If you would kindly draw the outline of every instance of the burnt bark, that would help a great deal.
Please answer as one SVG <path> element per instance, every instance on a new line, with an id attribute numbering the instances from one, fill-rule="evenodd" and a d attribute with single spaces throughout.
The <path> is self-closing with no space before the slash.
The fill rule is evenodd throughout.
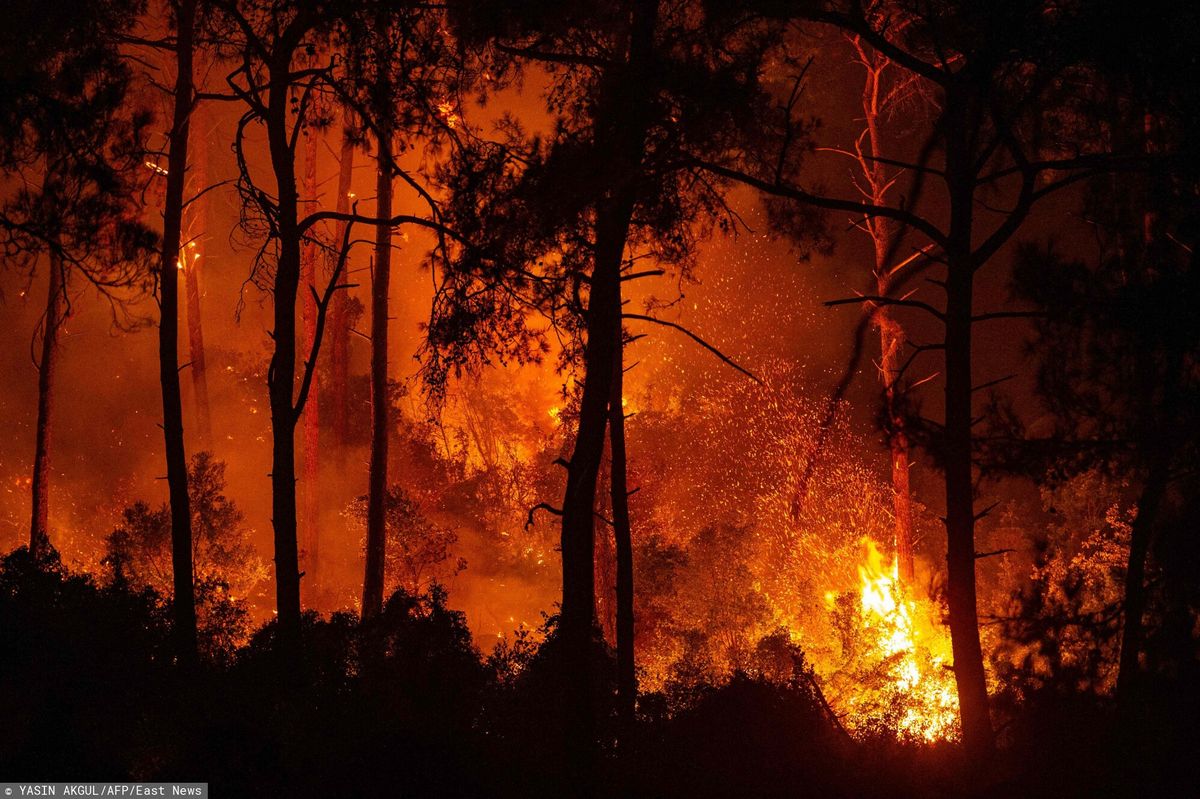
<path id="1" fill-rule="evenodd" d="M 634 570 L 629 502 L 625 432 L 625 414 L 623 404 L 623 341 L 619 340 L 614 372 L 609 414 L 610 436 L 610 471 L 612 516 L 616 561 L 616 630 L 618 711 L 623 734 L 631 728 L 635 714 L 637 691 L 634 642 Z"/>
<path id="2" fill-rule="evenodd" d="M 49 261 L 49 282 L 44 320 L 40 362 L 38 366 L 38 397 L 34 462 L 31 484 L 31 518 L 29 548 L 35 559 L 47 554 L 50 544 L 48 527 L 54 380 L 58 355 L 58 339 L 66 305 L 65 298 L 66 284 L 64 263 L 57 255 L 51 254 Z"/>
<path id="3" fill-rule="evenodd" d="M 330 314 L 331 336 L 330 382 L 329 401 L 334 441 L 335 457 L 343 460 L 349 437 L 349 420 L 347 386 L 349 372 L 350 300 L 346 292 L 339 292 L 334 298 Z M 350 209 L 350 194 L 355 150 L 349 118 L 350 110 L 343 109 L 344 120 L 339 162 L 338 193 L 335 210 L 340 214 L 346 214 Z M 336 228 L 336 239 L 341 241 L 347 222 L 339 221 Z"/>
<path id="4" fill-rule="evenodd" d="M 1167 490 L 1169 475 L 1166 458 L 1157 458 L 1150 466 L 1137 503 L 1137 514 L 1131 526 L 1130 543 L 1124 586 L 1122 609 L 1123 620 L 1117 684 L 1117 698 L 1122 711 L 1128 714 L 1134 701 L 1141 668 L 1140 657 L 1144 635 L 1143 619 L 1147 600 L 1145 580 L 1146 566 L 1154 525 Z"/>
<path id="5" fill-rule="evenodd" d="M 590 648 L 595 624 L 594 519 L 598 472 L 602 458 L 615 370 L 621 360 L 621 266 L 635 205 L 648 125 L 646 88 L 652 61 L 658 4 L 646 2 L 633 5 L 627 63 L 608 69 L 593 121 L 594 139 L 598 159 L 610 181 L 600 195 L 595 214 L 595 248 L 585 320 L 584 378 L 577 435 L 568 467 L 561 528 L 563 588 L 560 622 L 565 685 L 565 738 L 569 766 L 587 782 L 594 768 L 595 724 L 594 691 Z"/>
<path id="6" fill-rule="evenodd" d="M 994 745 L 978 624 L 976 579 L 972 399 L 972 314 L 974 273 L 977 267 L 972 249 L 972 238 L 975 172 L 972 164 L 971 133 L 979 127 L 968 120 L 971 103 L 948 90 L 943 123 L 946 134 L 946 183 L 949 191 L 950 217 L 946 250 L 947 268 L 945 316 L 945 364 L 943 457 L 945 474 L 947 549 L 947 599 L 956 685 L 958 690 L 963 743 L 972 756 L 986 756 Z"/>
<path id="7" fill-rule="evenodd" d="M 203 295 L 201 276 L 203 249 L 197 240 L 207 232 L 208 199 L 199 195 L 207 186 L 208 169 L 207 144 L 202 138 L 195 147 L 189 147 L 189 176 L 193 190 L 192 211 L 188 229 L 187 253 L 181 254 L 184 270 L 189 351 L 189 369 L 194 398 L 196 427 L 201 448 L 212 449 L 211 411 L 208 388 L 201 301 Z M 189 128 L 197 121 L 195 109 Z"/>
<path id="8" fill-rule="evenodd" d="M 280 43 L 269 64 L 270 87 L 264 117 L 272 169 L 277 183 L 276 218 L 278 248 L 273 285 L 273 350 L 268 371 L 268 386 L 272 423 L 272 510 L 278 639 L 282 662 L 294 661 L 300 654 L 301 620 L 300 578 L 298 560 L 295 445 L 295 429 L 298 419 L 294 404 L 297 342 L 296 306 L 301 266 L 301 232 L 298 220 L 298 192 L 293 151 L 289 141 L 288 116 L 291 90 L 290 75 L 292 47 Z"/>
<path id="9" fill-rule="evenodd" d="M 192 532 L 178 355 L 179 275 L 183 255 L 180 251 L 190 122 L 193 105 L 193 40 L 196 6 L 195 0 L 182 0 L 177 7 L 176 65 L 177 73 L 173 96 L 173 119 L 170 133 L 163 236 L 159 267 L 160 312 L 159 337 L 159 358 L 163 411 L 163 427 L 170 503 L 174 628 L 177 656 L 182 665 L 193 665 L 198 657 L 192 557 Z"/>
<path id="10" fill-rule="evenodd" d="M 389 408 L 387 392 L 389 291 L 392 229 L 391 225 L 381 222 L 376 229 L 375 253 L 371 293 L 371 362 L 370 366 L 371 430 L 368 483 L 367 538 L 362 604 L 362 619 L 368 619 L 382 612 L 386 547 L 386 508 Z M 392 216 L 392 184 L 391 127 L 381 121 L 378 145 L 377 198 L 377 218 L 384 220 Z"/>
<path id="11" fill-rule="evenodd" d="M 302 539 L 304 543 L 304 557 L 305 573 L 311 586 L 319 586 L 320 560 L 320 502 L 320 467 L 319 450 L 320 394 L 318 381 L 312 382 L 303 411 L 304 462 L 303 466 L 304 504 Z M 310 236 L 304 242 L 302 251 L 301 284 L 310 289 L 304 293 L 303 330 L 305 352 L 313 352 L 316 335 L 318 309 L 316 268 L 318 249 L 314 238 Z M 306 138 L 303 189 L 305 199 L 315 208 L 317 197 L 317 130 L 310 129 Z"/>

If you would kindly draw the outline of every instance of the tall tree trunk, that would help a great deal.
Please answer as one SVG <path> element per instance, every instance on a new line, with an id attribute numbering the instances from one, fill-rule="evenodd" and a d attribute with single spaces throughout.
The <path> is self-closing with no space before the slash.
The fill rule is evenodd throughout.
<path id="1" fill-rule="evenodd" d="M 320 394 L 318 381 L 314 380 L 310 388 L 303 412 L 304 468 L 303 474 L 304 492 L 303 536 L 305 556 L 305 572 L 309 579 L 309 585 L 315 588 L 319 585 L 320 555 L 320 493 L 319 429 Z M 304 313 L 303 317 L 305 352 L 314 352 L 318 314 L 316 265 L 318 252 L 316 241 L 312 237 L 304 243 L 302 254 L 302 285 L 307 289 L 304 293 Z M 306 138 L 303 192 L 305 200 L 315 206 L 317 198 L 317 160 L 318 134 L 315 129 L 310 129 Z"/>
<path id="2" fill-rule="evenodd" d="M 634 582 L 632 542 L 627 480 L 627 463 L 625 433 L 625 414 L 623 404 L 623 342 L 618 331 L 618 351 L 613 372 L 612 396 L 609 408 L 612 517 L 616 556 L 616 633 L 618 709 L 623 734 L 631 728 L 634 718 L 637 692 L 634 643 Z"/>
<path id="3" fill-rule="evenodd" d="M 873 309 L 881 344 L 880 377 L 884 387 L 884 403 L 889 425 L 888 438 L 892 473 L 895 547 L 900 581 L 910 586 L 914 579 L 912 503 L 909 479 L 910 449 L 903 416 L 898 407 L 898 390 L 905 337 L 903 329 L 887 304 Z M 879 121 L 885 99 L 884 74 L 890 62 L 885 57 L 864 47 L 856 36 L 851 38 L 866 73 L 862 102 L 866 127 L 867 152 L 858 151 L 858 160 L 867 182 L 866 194 L 872 205 L 886 205 L 890 184 L 883 159 L 885 155 Z M 880 296 L 889 296 L 896 277 L 891 261 L 895 254 L 895 224 L 883 217 L 872 217 L 863 222 L 873 242 L 877 288 Z"/>
<path id="4" fill-rule="evenodd" d="M 388 315 L 392 228 L 387 224 L 381 223 L 377 226 L 371 300 L 371 434 L 368 481 L 367 539 L 362 605 L 362 618 L 368 619 L 382 612 L 386 547 L 386 514 L 389 417 L 387 389 L 388 363 Z M 392 146 L 390 126 L 381 122 L 378 145 L 377 200 L 377 218 L 383 220 L 392 216 Z"/>
<path id="5" fill-rule="evenodd" d="M 177 7 L 176 67 L 177 74 L 173 97 L 174 109 L 170 135 L 163 235 L 159 274 L 160 304 L 159 349 L 160 378 L 163 406 L 163 426 L 170 502 L 174 624 L 178 656 L 182 665 L 193 665 L 198 657 L 192 557 L 192 533 L 178 355 L 178 291 L 183 254 L 180 250 L 190 121 L 193 104 L 193 33 L 196 7 L 195 0 L 182 0 Z"/>
<path id="6" fill-rule="evenodd" d="M 331 360 L 330 399 L 335 456 L 340 461 L 344 459 L 349 435 L 349 420 L 347 386 L 349 370 L 349 348 L 350 328 L 349 297 L 346 291 L 339 291 L 333 300 L 330 317 L 331 335 Z M 351 207 L 350 198 L 355 150 L 349 116 L 352 111 L 343 108 L 344 119 L 339 164 L 338 191 L 336 209 L 338 213 L 347 213 Z M 340 241 L 344 233 L 346 222 L 338 222 L 335 240 Z"/>
<path id="7" fill-rule="evenodd" d="M 1151 464 L 1137 504 L 1137 514 L 1131 527 L 1130 544 L 1124 586 L 1124 596 L 1122 605 L 1123 621 L 1117 685 L 1117 698 L 1122 711 L 1128 714 L 1134 704 L 1138 679 L 1141 669 L 1139 662 L 1143 639 L 1143 619 L 1146 603 L 1145 571 L 1154 525 L 1165 494 L 1169 477 L 1166 459 L 1159 457 Z"/>
<path id="8" fill-rule="evenodd" d="M 637 183 L 644 155 L 649 109 L 645 90 L 653 58 L 654 34 L 657 23 L 657 3 L 652 0 L 633 4 L 627 68 L 617 75 L 608 75 L 593 121 L 596 149 L 610 179 L 609 191 L 600 193 L 595 216 L 595 251 L 585 323 L 587 339 L 584 354 L 584 378 L 577 437 L 569 463 L 563 506 L 561 546 L 563 575 L 563 591 L 560 620 L 565 686 L 565 740 L 569 767 L 589 784 L 595 763 L 595 716 L 590 652 L 594 623 L 594 513 L 598 474 L 603 451 L 615 370 L 621 362 L 621 266 L 637 196 Z"/>
<path id="9" fill-rule="evenodd" d="M 43 335 L 38 381 L 38 398 L 34 463 L 31 484 L 31 518 L 29 548 L 34 558 L 39 559 L 48 553 L 50 541 L 48 524 L 54 379 L 58 354 L 58 338 L 64 317 L 66 282 L 63 262 L 57 255 L 51 254 L 49 261 L 48 291 L 43 326 Z"/>
<path id="10" fill-rule="evenodd" d="M 1158 421 L 1148 451 L 1146 475 L 1137 504 L 1137 514 L 1132 524 L 1124 588 L 1122 633 L 1117 684 L 1117 698 L 1120 711 L 1128 719 L 1136 703 L 1141 666 L 1140 657 L 1144 635 L 1143 619 L 1147 600 L 1145 581 L 1146 563 L 1154 530 L 1170 479 L 1170 454 L 1173 449 L 1171 430 L 1175 423 L 1177 386 L 1183 372 L 1183 345 L 1174 345 L 1166 353 L 1164 373 L 1158 375 L 1149 358 L 1140 359 L 1136 366 L 1136 380 L 1140 386 L 1162 386 L 1162 398 L 1151 412 Z M 1152 200 L 1151 177 L 1143 175 L 1140 197 L 1143 205 L 1140 250 L 1143 258 L 1148 258 L 1155 243 L 1157 217 Z M 1147 155 L 1155 152 L 1155 115 L 1143 112 L 1140 146 Z M 1193 252 L 1191 268 L 1195 268 L 1200 256 Z"/>
<path id="11" fill-rule="evenodd" d="M 881 346 L 880 374 L 884 385 L 884 400 L 890 428 L 888 436 L 893 492 L 894 534 L 899 577 L 902 584 L 911 586 L 915 579 L 914 544 L 911 491 L 910 486 L 910 448 L 903 415 L 898 408 L 898 386 L 901 364 L 900 354 L 905 342 L 903 329 L 886 307 L 880 307 L 876 317 L 880 332 Z M 886 290 L 881 281 L 880 290 L 882 296 L 886 296 Z"/>
<path id="12" fill-rule="evenodd" d="M 198 146 L 189 148 L 190 163 L 189 170 L 193 192 L 191 219 L 188 225 L 189 239 L 187 252 L 181 254 L 184 270 L 186 297 L 186 314 L 189 344 L 189 363 L 196 415 L 196 425 L 201 449 L 211 449 L 213 444 L 201 307 L 202 290 L 201 275 L 204 249 L 196 238 L 206 235 L 208 224 L 208 198 L 199 196 L 207 186 L 208 172 L 207 141 L 202 136 Z M 193 110 L 193 117 L 197 117 L 197 112 Z"/>
<path id="13" fill-rule="evenodd" d="M 948 240 L 945 321 L 945 393 L 944 458 L 946 501 L 948 614 L 964 746 L 970 755 L 981 758 L 988 756 L 994 745 L 978 624 L 977 609 L 973 464 L 972 375 L 971 345 L 974 263 L 972 255 L 974 176 L 968 132 L 975 129 L 964 118 L 966 110 L 963 98 L 948 96 L 943 120 L 946 131 L 946 179 L 950 197 L 950 223 Z"/>
<path id="14" fill-rule="evenodd" d="M 615 643 L 616 639 L 616 573 L 615 536 L 602 534 L 594 537 L 595 611 L 596 629 L 601 639 Z M 612 519 L 611 491 L 602 491 L 600 487 L 611 486 L 612 473 L 610 457 L 602 458 L 597 480 L 596 517 L 603 531 L 612 526 L 608 521 Z"/>
<path id="15" fill-rule="evenodd" d="M 632 197 L 615 200 L 598 209 L 596 225 L 596 251 L 586 316 L 587 338 L 584 361 L 584 381 L 575 446 L 569 462 L 563 509 L 561 544 L 563 579 L 560 631 L 567 690 L 565 736 L 570 767 L 587 781 L 591 775 L 595 724 L 592 691 L 591 644 L 595 619 L 594 521 L 597 481 L 603 451 L 614 366 L 618 361 L 616 344 L 620 326 L 620 267 L 632 210 Z"/>
<path id="16" fill-rule="evenodd" d="M 289 122 L 291 53 L 280 51 L 270 63 L 270 87 L 265 118 L 270 156 L 277 187 L 277 221 L 278 252 L 273 285 L 273 350 L 268 372 L 268 384 L 272 422 L 272 510 L 278 639 L 282 663 L 294 663 L 301 655 L 301 617 L 300 578 L 298 561 L 295 438 L 297 411 L 294 404 L 297 340 L 296 307 L 301 265 L 301 237 L 298 218 L 298 193 L 293 154 L 289 141 Z"/>

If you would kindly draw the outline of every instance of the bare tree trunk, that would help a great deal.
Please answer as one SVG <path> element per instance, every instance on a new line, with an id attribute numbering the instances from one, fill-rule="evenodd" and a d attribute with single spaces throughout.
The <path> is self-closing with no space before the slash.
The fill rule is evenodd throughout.
<path id="1" fill-rule="evenodd" d="M 349 438 L 349 421 L 347 387 L 349 368 L 349 344 L 350 330 L 349 297 L 343 290 L 334 297 L 331 312 L 331 362 L 330 399 L 336 458 L 343 459 Z M 338 213 L 347 213 L 350 208 L 350 197 L 355 149 L 353 141 L 348 109 L 343 109 L 344 120 L 339 165 L 338 192 L 336 207 Z M 336 240 L 340 241 L 344 233 L 345 222 L 338 222 Z"/>
<path id="2" fill-rule="evenodd" d="M 615 645 L 616 637 L 616 573 L 615 540 L 613 536 L 601 534 L 594 537 L 594 569 L 596 583 L 595 604 L 596 627 L 601 637 Z M 612 474 L 610 458 L 603 458 L 597 480 L 598 489 L 596 515 L 602 529 L 607 529 L 612 516 L 611 493 L 600 491 L 599 486 L 611 485 Z"/>
<path id="3" fill-rule="evenodd" d="M 618 709 L 623 733 L 629 730 L 634 720 L 637 692 L 634 643 L 634 583 L 632 542 L 627 480 L 627 463 L 625 433 L 625 414 L 623 404 L 623 341 L 618 338 L 619 352 L 615 364 L 609 413 L 611 476 L 611 500 L 616 558 L 616 633 Z"/>
<path id="4" fill-rule="evenodd" d="M 174 623 L 178 657 L 182 665 L 193 665 L 198 657 L 192 557 L 192 532 L 178 355 L 178 290 L 183 254 L 180 249 L 188 148 L 189 122 L 193 107 L 193 34 L 196 6 L 195 0 L 183 0 L 178 5 L 176 49 L 177 74 L 173 97 L 174 109 L 170 135 L 163 235 L 159 274 L 160 304 L 159 347 L 160 379 L 163 404 L 163 424 L 171 516 Z"/>
<path id="5" fill-rule="evenodd" d="M 389 416 L 387 389 L 389 289 L 392 229 L 390 225 L 381 223 L 376 228 L 375 260 L 372 281 L 371 358 L 371 385 L 372 421 L 368 482 L 367 539 L 362 605 L 362 619 L 368 619 L 382 612 L 386 542 L 385 515 L 387 483 Z M 392 215 L 392 182 L 391 131 L 387 123 L 381 122 L 378 145 L 377 202 L 376 218 L 387 219 Z"/>
<path id="6" fill-rule="evenodd" d="M 203 247 L 194 239 L 207 233 L 208 213 L 208 198 L 197 196 L 207 187 L 208 173 L 207 142 L 202 140 L 196 147 L 189 148 L 190 163 L 189 170 L 194 195 L 189 230 L 188 252 L 180 254 L 184 269 L 186 296 L 186 314 L 189 342 L 189 367 L 195 404 L 198 439 L 203 449 L 211 449 L 213 444 L 201 307 L 202 289 L 200 272 L 203 261 Z"/>
<path id="7" fill-rule="evenodd" d="M 618 360 L 615 346 L 620 326 L 620 266 L 633 206 L 631 192 L 625 191 L 623 197 L 600 208 L 597 213 L 596 255 L 592 273 L 587 313 L 587 339 L 584 361 L 585 370 L 578 431 L 569 464 L 563 507 L 561 544 L 563 575 L 563 591 L 560 622 L 564 668 L 567 688 L 565 741 L 569 766 L 586 781 L 591 778 L 595 729 L 591 645 L 595 621 L 594 522 L 597 482 L 603 452 L 614 365 Z"/>
<path id="8" fill-rule="evenodd" d="M 994 745 L 977 617 L 972 412 L 972 368 L 971 351 L 974 262 L 971 235 L 973 222 L 974 176 L 968 131 L 978 129 L 965 121 L 966 109 L 962 98 L 946 97 L 946 180 L 950 196 L 950 223 L 948 240 L 945 321 L 945 399 L 944 452 L 946 503 L 948 612 L 964 747 L 974 757 L 987 757 Z"/>
<path id="9" fill-rule="evenodd" d="M 905 421 L 898 408 L 898 393 L 905 334 L 888 305 L 879 305 L 872 310 L 879 330 L 881 347 L 880 375 L 884 388 L 884 403 L 889 425 L 888 438 L 892 473 L 895 546 L 900 580 L 910 586 L 914 578 L 912 503 L 909 479 L 910 447 L 904 427 Z M 890 184 L 883 158 L 885 157 L 879 119 L 886 101 L 883 75 L 890 64 L 886 57 L 865 48 L 857 37 L 851 37 L 866 73 L 862 102 L 866 127 L 867 152 L 858 151 L 858 161 L 867 183 L 864 193 L 873 205 L 886 205 Z M 877 288 L 880 296 L 889 296 L 896 276 L 889 260 L 893 257 L 895 224 L 883 217 L 872 217 L 863 222 L 873 242 Z"/>
<path id="10" fill-rule="evenodd" d="M 278 638 L 282 663 L 294 663 L 301 655 L 301 607 L 297 531 L 295 436 L 297 415 L 294 403 L 297 341 L 296 306 L 301 264 L 301 234 L 298 218 L 298 194 L 293 153 L 289 141 L 289 121 L 291 52 L 280 51 L 269 65 L 270 87 L 265 118 L 270 155 L 277 186 L 277 220 L 278 252 L 273 285 L 273 351 L 268 373 L 268 383 L 272 420 L 272 509 Z"/>
<path id="11" fill-rule="evenodd" d="M 1136 516 L 1131 527 L 1130 545 L 1124 585 L 1123 622 L 1117 686 L 1117 698 L 1122 710 L 1127 714 L 1132 706 L 1141 669 L 1139 661 L 1143 639 L 1143 619 L 1146 603 L 1145 572 L 1154 523 L 1166 492 L 1169 477 L 1165 459 L 1157 458 L 1150 468 L 1138 500 Z"/>
<path id="12" fill-rule="evenodd" d="M 188 369 L 191 373 L 199 441 L 203 449 L 211 449 L 213 445 L 211 418 L 211 409 L 207 384 L 206 360 L 203 330 L 201 300 L 203 293 L 200 271 L 201 259 L 193 258 L 185 267 L 186 315 L 188 328 L 190 360 Z"/>
<path id="13" fill-rule="evenodd" d="M 44 321 L 38 384 L 38 408 L 35 438 L 35 452 L 31 488 L 31 519 L 29 549 L 35 559 L 46 555 L 50 545 L 48 524 L 54 379 L 58 350 L 58 338 L 64 317 L 66 282 L 63 262 L 57 255 L 51 254 L 49 261 L 49 283 Z"/>
<path id="14" fill-rule="evenodd" d="M 914 543 L 910 478 L 910 445 L 904 429 L 905 421 L 897 403 L 901 363 L 900 356 L 905 340 L 903 329 L 885 306 L 878 309 L 876 319 L 879 326 L 881 342 L 880 374 L 884 384 L 885 409 L 888 416 L 890 429 L 888 434 L 892 479 L 895 545 L 900 582 L 911 586 L 915 578 Z M 881 281 L 880 290 L 881 296 L 886 296 L 886 290 Z"/>
<path id="15" fill-rule="evenodd" d="M 320 555 L 320 507 L 319 414 L 320 410 L 318 381 L 314 380 L 309 391 L 303 413 L 304 465 L 303 477 L 304 487 L 303 539 L 305 558 L 305 573 L 314 589 L 319 585 Z M 303 316 L 305 351 L 312 352 L 314 348 L 318 312 L 316 266 L 318 252 L 315 240 L 311 237 L 303 244 L 301 284 L 305 287 Z M 310 129 L 306 140 L 303 194 L 305 200 L 315 205 L 317 198 L 317 130 Z"/>
<path id="16" fill-rule="evenodd" d="M 1137 514 L 1131 527 L 1130 542 L 1124 586 L 1122 635 L 1116 693 L 1120 711 L 1127 719 L 1136 705 L 1138 684 L 1141 671 L 1140 657 L 1144 635 L 1144 616 L 1147 597 L 1145 582 L 1146 563 L 1155 526 L 1170 480 L 1170 453 L 1173 448 L 1169 430 L 1175 419 L 1177 393 L 1174 389 L 1181 377 L 1183 362 L 1181 347 L 1175 346 L 1165 353 L 1166 370 L 1158 376 L 1148 359 L 1139 359 L 1135 372 L 1138 383 L 1143 386 L 1162 385 L 1164 394 L 1154 412 L 1159 421 L 1148 451 L 1146 475 L 1137 504 Z M 1157 215 L 1151 201 L 1151 189 L 1148 176 L 1143 176 L 1141 250 L 1144 258 L 1155 243 Z M 1156 124 L 1153 114 L 1143 113 L 1141 147 L 1146 154 L 1154 153 Z M 1192 253 L 1192 269 L 1200 257 Z"/>
<path id="17" fill-rule="evenodd" d="M 600 99 L 593 123 L 598 156 L 608 165 L 612 180 L 609 191 L 602 193 L 596 209 L 594 262 L 589 286 L 583 384 L 578 431 L 569 464 L 563 506 L 561 547 L 563 574 L 563 591 L 560 620 L 565 684 L 565 737 L 568 765 L 588 785 L 595 765 L 595 718 L 591 647 L 595 619 L 594 604 L 595 582 L 593 552 L 595 499 L 615 372 L 621 361 L 621 266 L 637 196 L 637 179 L 645 150 L 645 137 L 648 126 L 645 72 L 651 68 L 657 15 L 657 2 L 635 3 L 629 41 L 628 71 L 613 80 Z"/>

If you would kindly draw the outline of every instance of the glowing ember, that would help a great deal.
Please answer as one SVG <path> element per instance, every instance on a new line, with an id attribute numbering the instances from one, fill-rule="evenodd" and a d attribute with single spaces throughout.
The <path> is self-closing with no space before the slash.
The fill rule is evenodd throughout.
<path id="1" fill-rule="evenodd" d="M 460 116 L 456 113 L 452 104 L 448 102 L 442 102 L 437 105 L 438 114 L 443 118 L 450 129 L 455 129 L 461 120 Z"/>
<path id="2" fill-rule="evenodd" d="M 862 542 L 865 556 L 858 568 L 861 588 L 860 612 L 867 660 L 878 664 L 883 704 L 887 721 L 900 735 L 930 741 L 958 738 L 958 701 L 952 673 L 946 666 L 950 658 L 949 636 L 940 623 L 938 609 L 931 601 L 912 598 L 898 579 L 898 565 L 894 558 L 889 568 L 872 540 L 864 538 Z M 861 697 L 851 701 L 851 723 L 858 728 L 879 719 L 878 707 L 872 702 L 860 703 Z"/>

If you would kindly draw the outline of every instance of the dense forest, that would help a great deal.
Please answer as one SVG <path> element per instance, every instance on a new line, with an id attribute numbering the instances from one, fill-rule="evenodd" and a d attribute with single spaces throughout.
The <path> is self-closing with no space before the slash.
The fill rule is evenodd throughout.
<path id="1" fill-rule="evenodd" d="M 209 782 L 214 796 L 1191 796 L 1200 788 L 1200 81 L 1200 7 L 1177 0 L 515 0 L 6 0 L 0 31 L 0 403 L 7 431 L 0 442 L 0 778 Z"/>

